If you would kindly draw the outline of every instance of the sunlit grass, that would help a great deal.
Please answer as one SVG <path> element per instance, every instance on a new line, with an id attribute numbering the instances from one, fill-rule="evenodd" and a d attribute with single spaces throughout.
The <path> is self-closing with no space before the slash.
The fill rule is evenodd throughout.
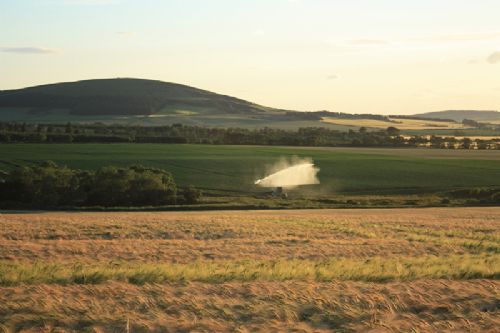
<path id="1" fill-rule="evenodd" d="M 500 277 L 500 255 L 482 255 L 437 257 L 431 256 L 406 258 L 334 259 L 324 261 L 294 260 L 261 261 L 257 260 L 237 261 L 201 261 L 190 264 L 112 263 L 83 265 L 79 264 L 60 264 L 3 262 L 0 266 L 0 285 L 37 284 L 96 284 L 111 281 L 120 281 L 136 284 L 192 281 L 210 283 L 219 283 L 233 281 L 285 281 L 290 280 L 327 282 L 337 280 L 379 282 L 394 281 L 404 281 L 420 279 L 471 279 L 475 278 L 496 279 Z"/>
<path id="2" fill-rule="evenodd" d="M 132 332 L 252 332 L 265 323 L 264 331 L 283 332 L 294 330 L 305 332 L 366 332 L 378 327 L 388 330 L 404 332 L 441 332 L 451 329 L 476 332 L 495 332 L 498 314 L 498 288 L 500 280 L 499 208 L 426 209 L 277 211 L 142 213 L 57 213 L 5 214 L 0 217 L 0 332 L 124 332 L 129 322 Z"/>

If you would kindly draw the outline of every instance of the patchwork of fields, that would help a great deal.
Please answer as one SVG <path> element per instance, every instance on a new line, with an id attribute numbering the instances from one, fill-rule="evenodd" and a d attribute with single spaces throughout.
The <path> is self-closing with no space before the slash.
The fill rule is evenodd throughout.
<path id="1" fill-rule="evenodd" d="M 228 191 L 234 194 L 245 194 L 263 192 L 253 185 L 256 179 L 262 178 L 273 164 L 281 159 L 294 157 L 311 158 L 321 170 L 319 174 L 321 185 L 310 188 L 309 195 L 354 194 L 388 194 L 429 193 L 463 187 L 500 186 L 500 151 L 464 151 L 404 149 L 328 148 L 241 146 L 135 144 L 17 144 L 15 145 L 0 145 L 0 170 L 9 170 L 18 165 L 32 165 L 44 160 L 51 160 L 73 168 L 92 169 L 107 165 L 125 166 L 135 164 L 140 164 L 162 168 L 172 172 L 177 183 L 182 186 L 190 184 L 203 189 Z"/>
<path id="2" fill-rule="evenodd" d="M 358 127 L 363 126 L 361 127 L 384 129 L 388 127 L 396 127 L 401 130 L 415 130 L 438 129 L 467 129 L 470 128 L 460 123 L 449 121 L 443 121 L 415 119 L 393 118 L 389 118 L 390 121 L 371 119 L 347 119 L 326 117 L 321 121 L 331 124 Z"/>
<path id="3" fill-rule="evenodd" d="M 126 331 L 128 321 L 131 332 L 179 332 L 196 331 L 241 332 L 268 331 L 327 332 L 361 332 L 409 331 L 420 332 L 453 331 L 494 332 L 500 324 L 500 208 L 433 208 L 429 209 L 411 209 L 217 212 L 189 213 L 33 213 L 0 215 L 0 331 L 11 332 L 71 331 L 110 332 Z"/>

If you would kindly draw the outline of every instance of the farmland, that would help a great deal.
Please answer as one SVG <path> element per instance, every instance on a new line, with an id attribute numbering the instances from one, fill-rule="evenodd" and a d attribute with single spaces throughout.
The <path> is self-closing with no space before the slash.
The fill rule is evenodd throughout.
<path id="1" fill-rule="evenodd" d="M 17 165 L 32 165 L 45 160 L 51 160 L 70 167 L 89 170 L 108 165 L 125 166 L 136 164 L 157 167 L 170 171 L 179 185 L 183 186 L 191 184 L 205 190 L 224 191 L 232 195 L 263 192 L 252 184 L 257 179 L 262 178 L 273 164 L 281 159 L 296 156 L 300 158 L 312 158 L 321 170 L 319 174 L 321 185 L 308 190 L 311 195 L 354 194 L 378 194 L 427 193 L 463 187 L 500 186 L 500 153 L 496 151 L 463 151 L 405 149 L 315 148 L 244 146 L 184 145 L 138 144 L 18 144 L 14 145 L 0 145 L 0 170 L 8 171 Z"/>
<path id="2" fill-rule="evenodd" d="M 431 332 L 448 330 L 494 332 L 498 326 L 500 261 L 500 208 L 433 208 L 429 209 L 329 210 L 176 213 L 32 213 L 0 215 L 0 328 L 7 332 L 72 331 L 107 332 L 125 331 L 128 322 L 132 332 L 181 332 L 190 331 L 249 332 L 254 331 L 345 332 L 379 330 Z"/>
<path id="3" fill-rule="evenodd" d="M 322 121 L 331 124 L 356 127 L 363 127 L 384 129 L 391 126 L 396 127 L 401 130 L 414 130 L 437 129 L 467 129 L 467 127 L 460 123 L 449 121 L 441 121 L 425 119 L 415 119 L 393 118 L 389 118 L 390 121 L 377 120 L 373 119 L 342 119 L 329 117 L 325 117 Z"/>

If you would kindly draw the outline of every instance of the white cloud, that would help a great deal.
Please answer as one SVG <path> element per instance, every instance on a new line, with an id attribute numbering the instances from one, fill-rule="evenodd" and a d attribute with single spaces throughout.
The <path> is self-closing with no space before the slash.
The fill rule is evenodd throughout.
<path id="1" fill-rule="evenodd" d="M 486 59 L 488 63 L 493 64 L 495 64 L 500 63 L 500 52 L 494 52 Z"/>

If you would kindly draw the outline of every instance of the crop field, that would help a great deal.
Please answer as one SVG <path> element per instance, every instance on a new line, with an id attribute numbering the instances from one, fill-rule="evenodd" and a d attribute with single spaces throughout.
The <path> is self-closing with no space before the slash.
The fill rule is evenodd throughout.
<path id="1" fill-rule="evenodd" d="M 240 146 L 186 145 L 146 144 L 16 144 L 14 145 L 0 145 L 0 170 L 8 171 L 17 165 L 32 165 L 45 160 L 52 160 L 60 164 L 79 169 L 94 169 L 107 165 L 126 166 L 136 164 L 158 167 L 172 172 L 176 181 L 180 186 L 191 185 L 207 190 L 222 190 L 235 195 L 239 193 L 243 195 L 266 191 L 253 185 L 255 180 L 263 177 L 277 161 L 294 157 L 311 158 L 321 170 L 318 175 L 321 185 L 308 189 L 304 189 L 304 194 L 309 190 L 310 195 L 355 194 L 374 194 L 429 193 L 463 187 L 500 186 L 500 151 L 465 151 L 404 149 L 328 148 Z"/>
<path id="2" fill-rule="evenodd" d="M 495 332 L 500 324 L 500 208 L 433 208 L 427 209 L 252 211 L 121 213 L 17 213 L 0 215 L 0 332 L 150 332 L 385 332 L 389 331 L 422 332 Z"/>
<path id="3" fill-rule="evenodd" d="M 184 105 L 171 105 L 152 115 L 93 115 L 90 117 L 87 115 L 76 115 L 67 110 L 56 109 L 50 110 L 45 109 L 43 113 L 33 112 L 32 108 L 16 108 L 0 107 L 0 113 L 4 121 L 35 123 L 65 124 L 68 122 L 75 123 L 82 122 L 87 123 L 98 122 L 108 124 L 135 125 L 148 126 L 158 126 L 175 124 L 181 123 L 187 125 L 242 128 L 255 129 L 265 127 L 278 128 L 291 130 L 295 130 L 302 127 L 322 127 L 342 131 L 348 131 L 352 126 L 339 125 L 315 120 L 296 120 L 280 119 L 279 115 L 283 116 L 283 111 L 275 112 L 269 110 L 257 117 L 253 114 L 221 114 L 219 110 L 209 107 L 200 107 Z"/>
<path id="4" fill-rule="evenodd" d="M 372 128 L 385 129 L 390 126 L 395 127 L 401 130 L 413 130 L 436 129 L 466 129 L 467 127 L 460 123 L 449 121 L 422 120 L 416 119 L 388 118 L 392 121 L 387 121 L 372 119 L 346 119 L 325 117 L 322 122 L 338 125 L 358 127 L 362 126 Z"/>

